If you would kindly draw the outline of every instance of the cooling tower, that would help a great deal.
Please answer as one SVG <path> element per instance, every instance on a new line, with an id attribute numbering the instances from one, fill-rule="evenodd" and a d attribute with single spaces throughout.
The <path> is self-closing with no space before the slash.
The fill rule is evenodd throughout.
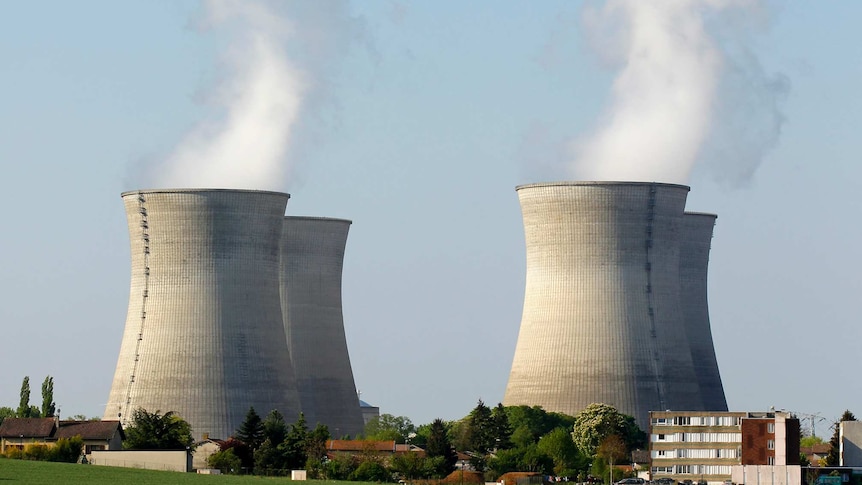
<path id="1" fill-rule="evenodd" d="M 503 403 L 507 405 L 538 405 L 547 410 L 574 415 L 593 402 L 608 403 L 624 413 L 634 416 L 642 429 L 647 429 L 649 410 L 700 409 L 702 404 L 686 336 L 680 301 L 679 272 L 680 236 L 688 187 L 680 185 L 628 182 L 561 182 L 518 186 L 517 191 L 521 204 L 526 240 L 527 267 L 523 315 L 510 375 Z"/>
<path id="2" fill-rule="evenodd" d="M 185 189 L 136 191 L 123 193 L 131 242 L 131 288 L 126 325 L 105 419 L 115 419 L 119 413 L 124 424 L 128 424 L 135 409 L 174 411 L 190 423 L 196 438 L 206 433 L 213 437 L 226 438 L 234 434 L 252 405 L 261 416 L 276 408 L 288 419 L 297 416 L 300 408 L 283 326 L 279 288 L 279 249 L 283 217 L 289 194 L 259 191 Z"/>
<path id="3" fill-rule="evenodd" d="M 309 424 L 321 423 L 326 425 L 335 437 L 347 435 L 354 437 L 363 432 L 364 425 L 351 367 L 343 322 L 342 305 L 342 268 L 347 236 L 351 221 L 338 219 L 306 217 L 284 217 L 281 247 L 281 293 L 285 333 L 289 344 L 302 409 Z"/>
<path id="4" fill-rule="evenodd" d="M 684 216 L 680 252 L 680 281 L 682 308 L 693 362 L 703 404 L 702 408 L 695 410 L 727 411 L 727 405 L 713 344 L 707 301 L 707 281 L 709 254 L 713 230 L 717 216 L 712 214 L 686 212 Z"/>

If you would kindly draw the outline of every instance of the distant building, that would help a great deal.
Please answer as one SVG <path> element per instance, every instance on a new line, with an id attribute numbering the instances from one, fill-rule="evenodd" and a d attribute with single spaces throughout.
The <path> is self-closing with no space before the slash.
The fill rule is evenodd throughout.
<path id="1" fill-rule="evenodd" d="M 365 426 L 372 420 L 380 417 L 380 411 L 379 407 L 370 404 L 364 401 L 360 400 L 359 402 L 362 415 Z"/>
<path id="2" fill-rule="evenodd" d="M 60 421 L 56 418 L 6 418 L 0 425 L 0 453 L 5 453 L 8 448 L 17 448 L 22 449 L 29 444 L 40 444 L 53 446 L 58 439 L 80 436 L 84 443 L 83 454 L 89 454 L 93 451 L 102 450 L 120 450 L 125 437 L 120 421 Z"/>
<path id="3" fill-rule="evenodd" d="M 818 443 L 811 446 L 803 447 L 800 448 L 800 452 L 806 456 L 811 467 L 820 467 L 821 461 L 826 459 L 826 457 L 831 449 L 831 445 L 828 443 Z"/>
<path id="4" fill-rule="evenodd" d="M 667 477 L 678 481 L 705 482 L 709 484 L 720 484 L 732 478 L 732 467 L 739 465 L 799 465 L 800 450 L 799 445 L 800 433 L 799 420 L 790 414 L 783 412 L 715 412 L 693 411 L 650 412 L 649 444 L 651 464 L 650 470 L 652 480 Z"/>
<path id="5" fill-rule="evenodd" d="M 840 447 L 840 465 L 844 467 L 862 467 L 862 422 L 856 421 L 842 421 L 839 425 Z"/>

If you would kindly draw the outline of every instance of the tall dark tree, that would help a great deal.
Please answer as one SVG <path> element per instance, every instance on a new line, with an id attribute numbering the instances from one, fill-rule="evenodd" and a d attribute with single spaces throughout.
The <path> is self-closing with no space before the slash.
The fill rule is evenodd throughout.
<path id="1" fill-rule="evenodd" d="M 42 417 L 53 417 L 55 414 L 55 403 L 53 399 L 53 377 L 47 375 L 42 384 L 42 402 L 41 413 Z"/>
<path id="2" fill-rule="evenodd" d="M 500 402 L 491 412 L 491 424 L 494 441 L 494 449 L 506 449 L 511 446 L 510 437 L 512 432 L 505 408 Z"/>
<path id="3" fill-rule="evenodd" d="M 291 469 L 301 469 L 306 463 L 308 459 L 308 453 L 307 446 L 309 433 L 304 415 L 300 412 L 298 420 L 292 424 L 284 441 L 279 447 L 285 459 L 286 468 Z"/>
<path id="4" fill-rule="evenodd" d="M 240 427 L 236 432 L 236 438 L 248 445 L 253 450 L 257 449 L 262 443 L 264 439 L 264 426 L 260 417 L 256 412 L 253 407 L 250 407 L 243 422 Z"/>
<path id="5" fill-rule="evenodd" d="M 171 411 L 161 414 L 159 410 L 151 413 L 142 408 L 138 408 L 133 413 L 132 424 L 125 429 L 126 439 L 123 444 L 126 449 L 149 450 L 183 450 L 192 446 L 194 441 L 189 423 Z"/>
<path id="6" fill-rule="evenodd" d="M 830 440 L 830 450 L 826 457 L 826 466 L 840 466 L 840 423 L 844 421 L 855 421 L 857 420 L 853 413 L 846 409 L 841 416 L 832 426 L 834 431 L 831 439 Z"/>
<path id="7" fill-rule="evenodd" d="M 442 458 L 441 470 L 438 470 L 439 475 L 445 476 L 453 471 L 457 460 L 457 455 L 450 442 L 445 424 L 442 419 L 437 418 L 430 424 L 430 431 L 425 448 L 426 455 L 430 458 L 438 457 Z"/>
<path id="8" fill-rule="evenodd" d="M 485 454 L 493 450 L 495 446 L 494 426 L 491 409 L 487 407 L 481 399 L 467 417 L 467 429 L 469 449 L 477 453 Z"/>
<path id="9" fill-rule="evenodd" d="M 21 418 L 25 418 L 30 417 L 30 405 L 29 403 L 30 395 L 29 376 L 25 376 L 22 383 L 20 391 L 20 396 L 19 405 L 16 413 L 17 417 Z"/>
<path id="10" fill-rule="evenodd" d="M 285 439 L 288 432 L 288 428 L 283 416 L 278 410 L 272 410 L 263 422 L 263 434 L 264 440 L 268 439 L 272 444 L 276 446 L 282 443 Z"/>

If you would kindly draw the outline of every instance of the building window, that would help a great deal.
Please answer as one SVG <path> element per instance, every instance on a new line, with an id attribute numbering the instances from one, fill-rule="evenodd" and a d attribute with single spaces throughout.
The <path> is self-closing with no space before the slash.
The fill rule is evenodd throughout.
<path id="1" fill-rule="evenodd" d="M 767 443 L 767 448 L 770 450 L 774 450 L 775 448 L 775 444 L 774 440 L 768 440 Z"/>
<path id="2" fill-rule="evenodd" d="M 775 431 L 775 424 L 773 423 L 768 423 L 767 426 L 767 432 L 770 433 L 774 433 Z"/>
<path id="3" fill-rule="evenodd" d="M 677 425 L 690 425 L 690 417 L 680 416 L 675 418 L 675 424 Z"/>
<path id="4" fill-rule="evenodd" d="M 663 434 L 658 434 L 658 440 L 660 441 L 664 441 L 665 439 L 665 435 Z"/>
<path id="5" fill-rule="evenodd" d="M 775 459 L 775 458 L 771 456 L 770 456 L 768 457 L 767 458 L 767 465 L 774 465 Z"/>

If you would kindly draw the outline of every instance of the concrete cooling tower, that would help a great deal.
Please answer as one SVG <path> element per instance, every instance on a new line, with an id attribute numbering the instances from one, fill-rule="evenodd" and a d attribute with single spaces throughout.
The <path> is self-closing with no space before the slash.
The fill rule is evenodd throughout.
<path id="1" fill-rule="evenodd" d="M 119 414 L 124 425 L 129 423 L 135 408 L 175 412 L 190 423 L 197 438 L 206 433 L 215 438 L 227 438 L 236 431 L 251 406 L 262 415 L 276 408 L 290 421 L 300 410 L 282 319 L 279 282 L 282 222 L 289 194 L 241 190 L 139 190 L 123 194 L 131 242 L 131 283 L 128 313 L 119 358 L 104 419 L 115 419 Z"/>
<path id="2" fill-rule="evenodd" d="M 688 186 L 657 183 L 617 182 L 560 182 L 518 186 L 526 239 L 527 268 L 523 316 L 503 405 L 538 405 L 548 410 L 574 415 L 593 402 L 611 404 L 623 413 L 634 416 L 642 429 L 647 429 L 649 410 L 702 410 L 703 402 L 686 330 L 680 290 L 680 241 Z"/>
<path id="3" fill-rule="evenodd" d="M 351 221 L 338 219 L 306 217 L 285 217 L 281 246 L 281 286 L 284 327 L 290 349 L 302 409 L 310 426 L 319 423 L 327 425 L 331 434 L 337 437 L 348 435 L 354 437 L 363 432 L 364 424 L 353 376 L 344 329 L 342 309 L 342 269 L 347 236 Z"/>
<path id="4" fill-rule="evenodd" d="M 707 282 L 709 255 L 713 230 L 717 216 L 713 214 L 686 212 L 684 216 L 680 250 L 680 283 L 682 307 L 693 363 L 703 402 L 702 410 L 717 411 L 727 411 L 727 404 L 721 380 L 712 338 L 707 299 Z"/>

